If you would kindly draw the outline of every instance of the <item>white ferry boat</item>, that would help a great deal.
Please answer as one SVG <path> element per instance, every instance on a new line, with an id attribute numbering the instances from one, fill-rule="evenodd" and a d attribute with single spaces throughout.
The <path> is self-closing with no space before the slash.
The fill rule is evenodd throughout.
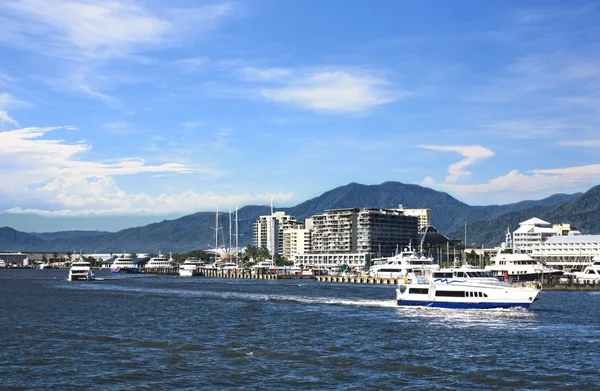
<path id="1" fill-rule="evenodd" d="M 404 277 L 407 273 L 428 270 L 439 270 L 439 265 L 435 264 L 433 259 L 418 255 L 415 251 L 411 251 L 407 250 L 389 258 L 385 258 L 381 260 L 374 260 L 375 264 L 370 268 L 369 273 L 371 277 L 380 278 L 397 278 Z"/>
<path id="2" fill-rule="evenodd" d="M 72 264 L 69 270 L 68 281 L 90 281 L 94 279 L 94 273 L 89 262 L 85 261 L 76 261 L 72 263 Z"/>
<path id="3" fill-rule="evenodd" d="M 501 253 L 499 249 L 498 254 L 492 260 L 492 264 L 485 267 L 485 269 L 491 272 L 499 279 L 509 279 L 515 281 L 536 281 L 542 279 L 543 277 L 560 276 L 564 273 L 562 270 L 553 269 L 544 265 L 541 261 L 535 260 L 527 254 L 523 253 Z"/>
<path id="4" fill-rule="evenodd" d="M 126 258 L 115 258 L 110 268 L 110 272 L 114 274 L 127 273 L 137 273 L 138 269 L 138 265 L 134 262 L 132 258 Z"/>
<path id="5" fill-rule="evenodd" d="M 201 260 L 194 258 L 187 258 L 184 262 L 179 269 L 179 277 L 189 277 L 198 275 L 200 267 L 201 267 L 205 264 Z"/>
<path id="6" fill-rule="evenodd" d="M 161 269 L 168 269 L 166 268 L 172 269 L 176 267 L 177 263 L 171 258 L 167 258 L 163 257 L 159 255 L 158 257 L 149 258 L 151 259 L 145 264 L 144 269 L 148 271 L 156 270 Z"/>
<path id="7" fill-rule="evenodd" d="M 445 308 L 480 309 L 510 308 L 519 307 L 527 309 L 535 300 L 540 290 L 512 285 L 507 282 L 500 281 L 491 273 L 483 269 L 475 269 L 463 267 L 455 269 L 442 269 L 421 275 L 410 273 L 404 279 L 399 282 L 397 290 L 397 305 L 402 306 L 419 306 Z"/>

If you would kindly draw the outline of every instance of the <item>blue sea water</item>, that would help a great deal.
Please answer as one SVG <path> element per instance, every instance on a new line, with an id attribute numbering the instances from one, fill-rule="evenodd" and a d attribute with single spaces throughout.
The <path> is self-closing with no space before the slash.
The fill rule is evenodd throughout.
<path id="1" fill-rule="evenodd" d="M 0 270 L 0 390 L 183 390 L 387 390 L 396 389 L 483 390 L 586 390 L 599 388 L 600 292 L 542 292 L 530 310 L 451 310 L 396 307 L 394 286 L 318 283 L 311 280 L 237 280 L 139 275 L 112 276 L 98 272 L 103 281 L 67 283 L 67 270 Z"/>

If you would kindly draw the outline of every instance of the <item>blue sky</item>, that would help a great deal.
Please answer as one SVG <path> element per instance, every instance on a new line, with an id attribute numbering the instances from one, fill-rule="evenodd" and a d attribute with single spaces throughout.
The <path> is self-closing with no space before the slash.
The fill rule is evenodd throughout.
<path id="1" fill-rule="evenodd" d="M 62 217 L 131 215 L 170 216 L 254 204 L 294 205 L 330 189 L 353 182 L 375 185 L 389 180 L 419 184 L 448 193 L 469 204 L 507 203 L 587 190 L 600 181 L 600 115 L 600 6 L 589 1 L 372 1 L 327 0 L 168 1 L 5 0 L 0 5 L 0 212 Z"/>

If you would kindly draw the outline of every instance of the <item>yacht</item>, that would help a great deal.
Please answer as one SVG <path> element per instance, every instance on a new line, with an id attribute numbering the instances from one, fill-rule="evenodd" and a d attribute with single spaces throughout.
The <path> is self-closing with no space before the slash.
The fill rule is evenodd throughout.
<path id="1" fill-rule="evenodd" d="M 68 281 L 90 281 L 94 279 L 94 273 L 89 262 L 85 261 L 76 261 L 72 263 L 72 264 L 69 270 Z"/>
<path id="2" fill-rule="evenodd" d="M 187 258 L 184 262 L 179 269 L 179 277 L 189 277 L 198 275 L 200 267 L 204 265 L 204 262 L 196 258 Z"/>
<path id="3" fill-rule="evenodd" d="M 565 272 L 561 270 L 549 268 L 539 260 L 535 260 L 527 254 L 523 253 L 501 253 L 499 249 L 498 254 L 492 260 L 492 264 L 485 267 L 485 269 L 493 274 L 500 279 L 509 279 L 515 281 L 536 281 L 542 279 L 543 277 L 560 276 Z"/>
<path id="4" fill-rule="evenodd" d="M 428 270 L 438 270 L 440 265 L 434 264 L 434 259 L 420 256 L 414 251 L 409 251 L 407 248 L 406 250 L 392 257 L 378 260 L 374 260 L 375 264 L 370 269 L 369 273 L 372 277 L 379 278 L 399 278 L 404 276 L 411 272 L 416 272 Z"/>
<path id="5" fill-rule="evenodd" d="M 592 265 L 587 266 L 580 272 L 576 272 L 572 273 L 578 283 L 600 283 L 600 256 L 596 256 L 592 261 Z"/>
<path id="6" fill-rule="evenodd" d="M 120 257 L 122 258 L 114 258 L 113 262 L 110 268 L 110 272 L 114 274 L 127 273 L 137 273 L 138 269 L 137 263 L 134 262 L 132 258 Z"/>
<path id="7" fill-rule="evenodd" d="M 168 258 L 162 257 L 159 253 L 158 257 L 149 258 L 151 259 L 145 264 L 144 269 L 148 271 L 156 270 L 161 269 L 171 269 L 176 268 L 177 264 L 172 257 Z"/>
<path id="8" fill-rule="evenodd" d="M 491 272 L 484 269 L 479 269 L 462 267 L 430 271 L 426 271 L 425 275 L 420 276 L 413 272 L 408 274 L 404 279 L 400 280 L 396 293 L 397 305 L 402 306 L 419 306 L 445 308 L 480 309 L 512 308 L 516 307 L 527 308 L 536 300 L 540 290 L 513 285 L 507 282 L 499 281 Z"/>

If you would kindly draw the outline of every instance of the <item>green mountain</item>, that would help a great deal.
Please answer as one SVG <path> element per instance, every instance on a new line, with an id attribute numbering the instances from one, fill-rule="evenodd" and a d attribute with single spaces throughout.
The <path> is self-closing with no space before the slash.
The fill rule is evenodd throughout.
<path id="1" fill-rule="evenodd" d="M 367 207 L 394 208 L 401 204 L 407 208 L 431 208 L 432 224 L 442 233 L 449 233 L 452 238 L 463 238 L 464 223 L 483 238 L 497 244 L 503 240 L 503 234 L 507 224 L 491 223 L 514 215 L 527 217 L 513 217 L 517 223 L 533 216 L 545 218 L 541 213 L 530 213 L 551 210 L 565 206 L 584 198 L 580 193 L 571 195 L 559 194 L 541 200 L 520 202 L 506 205 L 470 206 L 444 193 L 420 186 L 393 182 L 386 182 L 379 185 L 365 185 L 353 183 L 330 190 L 321 195 L 290 208 L 276 208 L 301 220 L 329 209 L 352 207 Z M 0 229 L 0 238 L 6 237 L 0 244 L 0 251 L 27 251 L 120 252 L 184 252 L 194 249 L 208 249 L 215 246 L 215 212 L 200 212 L 179 218 L 126 229 L 113 233 L 90 231 L 32 234 L 15 231 L 3 234 Z M 252 243 L 253 224 L 259 217 L 271 213 L 268 206 L 246 206 L 239 210 L 238 226 L 240 247 Z M 227 213 L 221 213 L 219 217 L 218 246 L 229 246 L 229 218 Z M 586 210 L 595 210 L 594 202 L 588 200 L 589 205 Z M 477 237 L 469 235 L 468 243 L 476 242 Z M 579 213 L 579 209 L 573 206 L 570 213 Z M 547 217 L 552 222 L 561 221 Z"/>
<path id="2" fill-rule="evenodd" d="M 520 222 L 536 217 L 554 224 L 567 223 L 571 224 L 584 234 L 600 234 L 600 186 L 595 186 L 575 199 L 562 203 L 552 205 L 539 204 L 523 209 L 511 212 L 482 221 L 478 221 L 467 225 L 467 246 L 493 246 L 505 241 L 505 235 L 507 228 L 512 232 L 518 228 Z M 456 229 L 449 233 L 451 238 L 464 238 L 464 228 Z"/>

